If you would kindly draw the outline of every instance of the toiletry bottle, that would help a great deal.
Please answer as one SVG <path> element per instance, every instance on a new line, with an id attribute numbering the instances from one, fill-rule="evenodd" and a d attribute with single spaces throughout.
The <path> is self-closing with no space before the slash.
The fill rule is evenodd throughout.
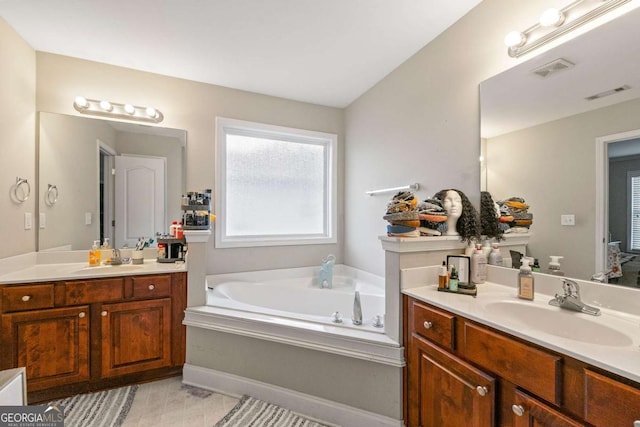
<path id="1" fill-rule="evenodd" d="M 561 270 L 559 260 L 563 258 L 562 256 L 550 256 L 551 261 L 549 263 L 549 268 L 548 273 L 554 275 L 560 276 L 564 276 L 564 272 Z"/>
<path id="2" fill-rule="evenodd" d="M 490 265 L 503 266 L 503 258 L 499 248 L 499 244 L 494 244 L 491 252 L 488 259 L 488 264 Z"/>
<path id="3" fill-rule="evenodd" d="M 170 237 L 177 238 L 177 234 L 178 222 L 176 221 L 172 221 L 172 223 L 169 228 L 169 233 Z"/>
<path id="4" fill-rule="evenodd" d="M 440 289 L 447 289 L 448 273 L 445 261 L 443 261 L 441 266 L 440 268 L 439 275 L 438 280 L 439 278 L 438 287 Z"/>
<path id="5" fill-rule="evenodd" d="M 89 252 L 89 265 L 92 266 L 99 266 L 100 264 L 101 256 L 99 248 L 100 241 L 96 239 L 93 243 L 92 247 Z"/>
<path id="6" fill-rule="evenodd" d="M 472 256 L 471 261 L 471 283 L 476 284 L 480 284 L 485 282 L 487 273 L 487 259 L 482 251 L 481 247 L 478 247 Z"/>
<path id="7" fill-rule="evenodd" d="M 100 254 L 100 257 L 101 261 L 106 261 L 110 260 L 112 252 L 111 248 L 109 244 L 109 239 L 110 238 L 106 237 L 103 240 L 103 244 L 101 245 L 99 250 Z"/>
<path id="8" fill-rule="evenodd" d="M 458 282 L 459 282 L 458 278 L 458 274 L 455 268 L 456 267 L 452 267 L 451 272 L 451 276 L 449 282 L 449 290 L 452 291 L 457 292 L 458 290 Z"/>
<path id="9" fill-rule="evenodd" d="M 518 276 L 518 297 L 522 299 L 533 300 L 534 298 L 534 278 L 531 271 L 531 267 L 529 265 L 529 259 L 523 258 L 521 267 L 520 268 Z"/>
<path id="10" fill-rule="evenodd" d="M 533 266 L 531 267 L 533 272 L 540 272 L 541 270 L 539 263 L 539 261 L 536 257 L 534 260 Z"/>

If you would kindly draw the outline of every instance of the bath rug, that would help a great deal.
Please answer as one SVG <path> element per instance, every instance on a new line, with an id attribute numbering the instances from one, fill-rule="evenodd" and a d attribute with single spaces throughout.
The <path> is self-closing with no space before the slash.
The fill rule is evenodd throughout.
<path id="1" fill-rule="evenodd" d="M 67 398 L 51 402 L 47 405 L 54 406 L 64 406 L 65 418 L 64 423 L 65 427 L 118 427 L 122 425 L 132 405 L 138 386 L 134 385 L 114 389 L 91 393 L 77 395 Z"/>
<path id="2" fill-rule="evenodd" d="M 328 427 L 326 425 L 310 420 L 282 407 L 262 401 L 246 395 L 244 395 L 235 407 L 222 419 L 213 427 L 319 427 Z"/>

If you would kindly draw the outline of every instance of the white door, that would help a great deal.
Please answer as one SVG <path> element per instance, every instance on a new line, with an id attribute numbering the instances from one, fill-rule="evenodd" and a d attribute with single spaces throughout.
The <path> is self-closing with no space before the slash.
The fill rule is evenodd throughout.
<path id="1" fill-rule="evenodd" d="M 156 232 L 165 232 L 166 225 L 165 220 L 165 181 L 166 159 L 124 155 L 115 157 L 115 167 L 116 171 L 115 182 L 115 236 L 114 247 L 119 248 L 126 244 L 130 247 L 134 247 L 140 236 L 148 239 L 155 236 Z"/>

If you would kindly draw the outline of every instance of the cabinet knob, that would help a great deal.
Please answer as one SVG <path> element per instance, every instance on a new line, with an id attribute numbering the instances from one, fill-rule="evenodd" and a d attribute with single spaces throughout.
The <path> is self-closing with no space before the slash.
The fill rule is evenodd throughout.
<path id="1" fill-rule="evenodd" d="M 81 312 L 78 314 L 79 318 L 83 318 L 87 315 L 83 312 Z"/>
<path id="2" fill-rule="evenodd" d="M 108 311 L 102 311 L 101 314 L 102 317 L 106 317 L 108 313 L 106 312 Z"/>
<path id="3" fill-rule="evenodd" d="M 423 324 L 424 328 L 427 329 L 431 329 L 433 326 L 432 322 L 426 321 Z"/>
<path id="4" fill-rule="evenodd" d="M 23 302 L 28 302 L 31 298 L 31 296 L 29 295 L 23 295 L 25 296 L 21 296 L 23 297 L 21 298 Z"/>
<path id="5" fill-rule="evenodd" d="M 148 287 L 149 290 L 151 291 L 155 289 L 155 286 L 152 284 L 151 283 Z"/>
<path id="6" fill-rule="evenodd" d="M 512 404 L 512 411 L 518 416 L 523 416 L 525 412 L 525 410 L 523 406 L 514 404 L 513 406 Z"/>
<path id="7" fill-rule="evenodd" d="M 640 427 L 640 420 L 635 420 L 633 426 L 634 427 Z"/>
<path id="8" fill-rule="evenodd" d="M 487 387 L 483 386 L 477 386 L 476 389 L 477 393 L 481 396 L 486 396 L 488 392 L 488 391 Z"/>

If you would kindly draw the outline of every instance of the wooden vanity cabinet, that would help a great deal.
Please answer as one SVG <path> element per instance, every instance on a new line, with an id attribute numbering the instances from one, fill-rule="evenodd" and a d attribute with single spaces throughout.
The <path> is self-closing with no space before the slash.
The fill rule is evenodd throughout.
<path id="1" fill-rule="evenodd" d="M 576 427 L 581 426 L 606 427 L 640 427 L 640 385 L 624 379 L 619 380 L 598 368 L 451 313 L 404 295 L 403 306 L 403 334 L 407 364 L 405 375 L 405 418 L 408 427 L 454 426 Z"/>
<path id="2" fill-rule="evenodd" d="M 26 366 L 28 398 L 31 403 L 78 393 L 180 374 L 185 360 L 185 329 L 182 322 L 186 305 L 186 273 L 152 274 L 151 275 L 64 281 L 42 284 L 0 285 L 1 305 L 0 369 Z"/>

